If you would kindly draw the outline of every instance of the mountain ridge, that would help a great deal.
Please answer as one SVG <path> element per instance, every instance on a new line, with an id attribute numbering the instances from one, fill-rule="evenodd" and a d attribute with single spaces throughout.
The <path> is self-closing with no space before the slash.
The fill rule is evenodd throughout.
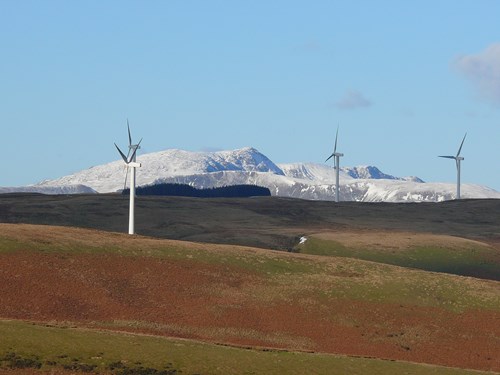
<path id="1" fill-rule="evenodd" d="M 141 186 L 162 183 L 185 183 L 197 188 L 208 188 L 239 184 L 253 184 L 269 188 L 272 195 L 315 200 L 333 200 L 335 195 L 335 169 L 325 164 L 311 163 L 290 163 L 276 164 L 252 146 L 229 151 L 197 152 L 173 149 L 140 155 L 136 158 L 143 166 L 137 170 L 137 185 Z M 376 201 L 401 202 L 440 201 L 454 199 L 456 185 L 452 183 L 427 183 L 416 177 L 398 177 L 386 174 L 376 167 L 368 165 L 353 167 L 340 167 L 340 199 L 345 200 L 378 202 Z M 123 162 L 119 160 L 87 169 L 53 180 L 46 180 L 29 187 L 33 192 L 37 189 L 46 194 L 65 194 L 69 186 L 79 186 L 82 192 L 91 192 L 106 193 L 119 191 L 125 187 L 125 168 Z M 483 186 L 462 183 L 462 198 L 500 198 L 500 193 Z M 0 192 L 9 192 L 4 188 L 0 188 Z M 77 188 L 72 188 L 76 194 Z"/>

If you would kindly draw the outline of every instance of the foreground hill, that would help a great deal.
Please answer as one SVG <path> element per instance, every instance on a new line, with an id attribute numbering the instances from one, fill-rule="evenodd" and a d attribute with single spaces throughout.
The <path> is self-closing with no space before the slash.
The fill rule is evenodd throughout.
<path id="1" fill-rule="evenodd" d="M 433 365 L 326 354 L 283 350 L 273 350 L 266 348 L 243 348 L 184 339 L 87 329 L 83 329 L 62 324 L 38 324 L 0 319 L 0 361 L 6 369 L 0 365 L 0 374 L 4 375 L 25 374 L 36 375 L 41 370 L 52 375 L 91 372 L 121 375 L 144 374 L 173 375 L 182 374 L 219 374 L 223 375 L 238 374 L 300 375 L 313 373 L 329 375 L 333 373 L 354 375 L 367 374 L 399 375 L 405 373 L 415 375 L 446 375 L 491 374 L 491 372 L 475 371 Z M 5 348 L 9 348 L 7 354 L 3 354 Z"/>
<path id="2" fill-rule="evenodd" d="M 353 259 L 296 254 L 232 246 L 200 244 L 138 237 L 81 229 L 26 225 L 1 224 L 0 232 L 0 317 L 82 327 L 188 338 L 244 346 L 255 346 L 365 356 L 493 371 L 500 371 L 500 360 L 497 355 L 500 311 L 500 288 L 497 282 L 419 271 Z"/>

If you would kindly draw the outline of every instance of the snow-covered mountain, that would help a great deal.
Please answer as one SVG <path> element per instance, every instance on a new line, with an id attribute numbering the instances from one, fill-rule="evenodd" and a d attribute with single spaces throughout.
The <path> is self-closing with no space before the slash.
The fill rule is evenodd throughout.
<path id="1" fill-rule="evenodd" d="M 345 167 L 340 169 L 350 176 L 357 179 L 386 179 L 397 180 L 418 182 L 423 183 L 424 181 L 419 178 L 414 176 L 404 177 L 397 177 L 383 173 L 377 167 L 371 166 L 358 166 L 356 167 Z"/>
<path id="2" fill-rule="evenodd" d="M 192 152 L 180 150 L 169 150 L 141 155 L 137 159 L 143 166 L 137 170 L 137 186 L 166 182 L 185 183 L 198 188 L 205 188 L 239 184 L 253 184 L 268 187 L 273 195 L 318 200 L 333 200 L 335 189 L 335 172 L 333 168 L 324 164 L 308 163 L 276 164 L 254 148 L 245 148 L 231 151 L 211 152 Z M 406 202 L 421 201 L 440 201 L 454 198 L 456 186 L 452 183 L 426 183 L 415 177 L 401 178 L 385 174 L 372 165 L 363 167 L 341 168 L 340 175 L 340 196 L 342 200 Z M 122 190 L 126 172 L 121 160 L 87 169 L 52 181 L 45 181 L 33 186 L 40 188 L 59 188 L 72 185 L 85 185 L 101 193 Z M 500 198 L 500 193 L 486 187 L 462 183 L 462 198 Z"/>
<path id="3" fill-rule="evenodd" d="M 142 163 L 142 167 L 137 169 L 137 185 L 146 185 L 154 183 L 157 179 L 179 176 L 186 176 L 212 173 L 222 171 L 256 172 L 269 173 L 277 176 L 284 175 L 282 170 L 264 155 L 253 148 L 244 148 L 232 151 L 208 152 L 193 152 L 174 149 L 141 155 L 137 157 L 137 162 Z M 126 169 L 122 160 L 97 166 L 66 176 L 53 180 L 42 181 L 38 186 L 61 186 L 79 184 L 83 184 L 88 186 L 100 193 L 115 192 L 124 188 Z"/>
<path id="4" fill-rule="evenodd" d="M 80 184 L 75 185 L 71 185 L 49 186 L 33 185 L 17 187 L 0 187 L 0 194 L 11 193 L 38 193 L 51 195 L 68 194 L 93 194 L 97 192 L 95 190 L 87 186 Z"/>
<path id="5" fill-rule="evenodd" d="M 309 163 L 292 163 L 288 164 L 278 164 L 285 174 L 290 177 L 328 183 L 335 183 L 335 176 L 333 168 L 325 164 Z M 358 179 L 384 179 L 408 181 L 419 182 L 423 183 L 424 181 L 417 177 L 412 176 L 403 178 L 390 175 L 384 173 L 374 166 L 357 166 L 355 167 L 341 167 L 339 175 L 341 181 L 351 178 Z"/>

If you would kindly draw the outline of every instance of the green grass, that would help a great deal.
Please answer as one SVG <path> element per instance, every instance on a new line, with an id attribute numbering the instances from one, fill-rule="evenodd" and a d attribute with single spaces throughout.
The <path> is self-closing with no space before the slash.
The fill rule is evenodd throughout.
<path id="1" fill-rule="evenodd" d="M 482 372 L 384 360 L 309 353 L 245 349 L 184 340 L 58 327 L 36 325 L 24 322 L 12 321 L 0 321 L 0 358 L 4 359 L 1 363 L 4 368 L 12 364 L 6 359 L 14 355 L 20 359 L 27 359 L 27 363 L 41 364 L 41 370 L 64 366 L 69 369 L 82 369 L 91 368 L 99 372 L 118 372 L 124 368 L 148 368 L 150 373 L 155 373 L 153 369 L 185 374 L 351 374 L 439 374 L 448 375 L 475 374 Z"/>
<path id="2" fill-rule="evenodd" d="M 430 307 L 438 307 L 458 313 L 473 309 L 490 310 L 498 311 L 500 307 L 500 298 L 490 288 L 491 295 L 482 294 L 477 288 L 465 283 L 457 282 L 457 280 L 435 277 L 419 277 L 415 274 L 407 277 L 392 277 L 389 269 L 388 274 L 377 283 L 371 284 L 365 280 L 340 281 L 335 287 L 324 292 L 325 297 L 345 298 L 347 300 L 357 300 L 386 303 L 412 305 Z"/>
<path id="3" fill-rule="evenodd" d="M 420 269 L 428 271 L 439 272 L 498 280 L 500 276 L 500 264 L 492 249 L 486 247 L 474 246 L 459 249 L 441 246 L 415 246 L 405 249 L 376 249 L 347 247 L 336 241 L 319 239 L 311 236 L 304 244 L 299 245 L 298 249 L 299 253 L 353 258 L 406 267 Z"/>
<path id="4" fill-rule="evenodd" d="M 36 247 L 32 246 L 27 246 L 25 242 L 23 241 L 18 241 L 13 239 L 1 237 L 0 235 L 0 253 L 6 253 L 21 250 L 32 250 Z"/>

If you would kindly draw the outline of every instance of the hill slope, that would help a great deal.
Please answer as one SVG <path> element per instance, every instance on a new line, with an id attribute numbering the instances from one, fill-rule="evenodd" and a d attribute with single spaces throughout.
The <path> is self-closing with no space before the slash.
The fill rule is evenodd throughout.
<path id="1" fill-rule="evenodd" d="M 157 374 L 174 375 L 182 373 L 193 374 L 203 374 L 238 375 L 244 373 L 278 375 L 302 375 L 308 373 L 313 369 L 316 375 L 338 373 L 354 375 L 374 374 L 397 375 L 408 373 L 415 375 L 448 375 L 487 374 L 483 372 L 397 361 L 390 361 L 371 358 L 359 358 L 321 353 L 313 353 L 278 350 L 241 348 L 214 344 L 191 340 L 122 333 L 78 328 L 55 324 L 36 324 L 24 322 L 0 320 L 0 360 L 8 370 L 3 370 L 0 363 L 0 375 L 49 373 L 54 375 L 87 372 L 111 374 Z M 41 371 L 32 370 L 41 365 Z"/>
<path id="2" fill-rule="evenodd" d="M 160 337 L 85 329 L 54 324 L 36 324 L 24 322 L 0 320 L 0 360 L 8 370 L 3 370 L 0 363 L 0 375 L 49 373 L 54 375 L 87 372 L 111 374 L 157 374 L 174 375 L 182 373 L 186 374 L 203 374 L 238 375 L 244 373 L 278 375 L 302 375 L 308 373 L 313 369 L 316 375 L 338 373 L 354 375 L 374 374 L 397 375 L 408 373 L 415 375 L 446 375 L 487 374 L 483 372 L 397 361 L 380 360 L 373 358 L 359 358 L 321 353 L 310 353 L 279 350 L 240 348 L 191 340 Z M 41 371 L 32 370 L 41 365 Z"/>
<path id="3" fill-rule="evenodd" d="M 197 244 L 137 237 L 78 229 L 39 226 L 2 224 L 0 232 L 0 318 L 55 322 L 60 321 L 82 327 L 111 329 L 245 345 L 359 355 L 496 371 L 500 370 L 500 359 L 496 356 L 499 332 L 500 290 L 497 282 L 430 273 L 357 260 L 284 253 L 231 246 Z"/>
<path id="4" fill-rule="evenodd" d="M 286 250 L 292 250 L 301 236 L 322 231 L 336 231 L 349 229 L 376 229 L 443 234 L 490 242 L 500 241 L 500 200 L 468 200 L 433 203 L 405 204 L 344 202 L 309 201 L 276 197 L 244 199 L 203 199 L 172 197 L 138 197 L 136 201 L 136 230 L 140 234 L 166 238 L 218 243 L 226 243 Z M 118 195 L 94 195 L 52 196 L 32 194 L 0 194 L 0 222 L 79 226 L 119 232 L 127 230 L 129 198 Z"/>

